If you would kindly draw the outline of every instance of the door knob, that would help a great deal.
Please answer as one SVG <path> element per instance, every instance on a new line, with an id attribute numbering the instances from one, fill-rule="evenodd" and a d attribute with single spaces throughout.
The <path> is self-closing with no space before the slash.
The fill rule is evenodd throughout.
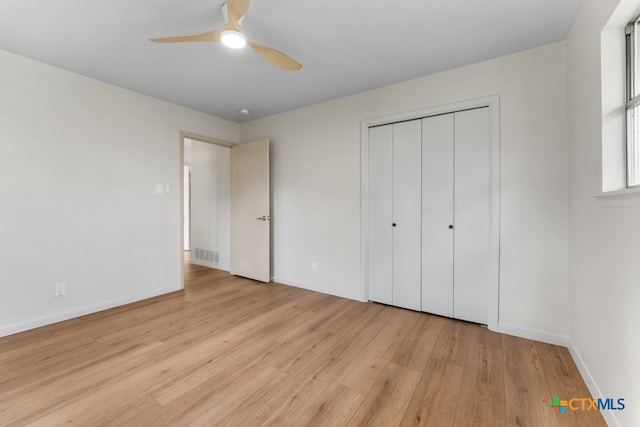
<path id="1" fill-rule="evenodd" d="M 450 229 L 454 229 L 454 226 L 453 225 L 449 225 L 448 228 Z"/>
<path id="2" fill-rule="evenodd" d="M 392 226 L 395 227 L 398 225 L 395 223 L 393 223 Z"/>

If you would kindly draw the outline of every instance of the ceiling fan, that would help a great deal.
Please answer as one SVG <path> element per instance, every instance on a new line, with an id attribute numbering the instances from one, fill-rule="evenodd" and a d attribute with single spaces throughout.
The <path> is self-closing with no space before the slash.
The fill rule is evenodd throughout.
<path id="1" fill-rule="evenodd" d="M 259 55 L 264 59 L 276 66 L 289 71 L 297 71 L 301 69 L 302 65 L 278 50 L 247 40 L 246 36 L 240 31 L 240 27 L 245 14 L 248 8 L 250 0 L 227 0 L 223 7 L 223 12 L 226 5 L 226 22 L 225 26 L 217 30 L 204 33 L 190 35 L 155 38 L 150 40 L 157 43 L 203 42 L 215 42 L 219 41 L 231 48 L 239 49 L 248 45 Z"/>

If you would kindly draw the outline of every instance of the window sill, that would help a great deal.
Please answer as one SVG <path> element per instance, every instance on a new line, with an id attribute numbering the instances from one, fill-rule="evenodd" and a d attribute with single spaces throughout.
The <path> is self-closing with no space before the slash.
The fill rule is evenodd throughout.
<path id="1" fill-rule="evenodd" d="M 640 187 L 636 187 L 632 188 L 628 188 L 614 191 L 602 192 L 594 196 L 598 201 L 601 207 L 612 208 L 640 207 Z"/>

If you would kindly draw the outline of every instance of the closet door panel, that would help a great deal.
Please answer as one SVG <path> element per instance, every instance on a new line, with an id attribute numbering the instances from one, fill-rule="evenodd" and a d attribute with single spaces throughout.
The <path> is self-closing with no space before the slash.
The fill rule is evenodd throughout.
<path id="1" fill-rule="evenodd" d="M 455 212 L 454 255 L 454 317 L 478 323 L 487 324 L 488 316 L 488 292 L 490 252 L 491 176 L 491 148 L 488 107 L 455 113 L 455 187 L 454 200 Z"/>
<path id="2" fill-rule="evenodd" d="M 369 215 L 368 233 L 369 237 L 368 248 L 369 258 L 368 262 L 369 300 L 392 305 L 392 262 L 393 258 L 392 247 L 392 125 L 369 128 L 369 198 Z"/>
<path id="3" fill-rule="evenodd" d="M 421 307 L 421 120 L 393 124 L 393 221 L 396 225 L 393 229 L 393 305 L 419 311 Z"/>
<path id="4" fill-rule="evenodd" d="M 448 227 L 454 224 L 453 212 L 454 200 L 454 113 L 426 118 L 422 120 L 422 311 L 449 317 L 453 317 L 454 300 L 453 295 L 454 279 L 453 275 L 454 231 Z"/>

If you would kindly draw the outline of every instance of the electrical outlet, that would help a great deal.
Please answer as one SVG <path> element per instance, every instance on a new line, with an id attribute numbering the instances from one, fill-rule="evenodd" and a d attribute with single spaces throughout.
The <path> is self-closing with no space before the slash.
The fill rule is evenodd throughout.
<path id="1" fill-rule="evenodd" d="M 66 293 L 66 284 L 64 283 L 60 283 L 55 285 L 55 296 L 57 297 L 64 296 Z"/>
<path id="2" fill-rule="evenodd" d="M 345 270 L 344 273 L 344 279 L 349 280 L 350 278 L 350 274 L 349 270 Z"/>
<path id="3" fill-rule="evenodd" d="M 317 272 L 317 264 L 316 262 L 312 262 L 311 265 L 311 271 L 315 273 Z"/>

